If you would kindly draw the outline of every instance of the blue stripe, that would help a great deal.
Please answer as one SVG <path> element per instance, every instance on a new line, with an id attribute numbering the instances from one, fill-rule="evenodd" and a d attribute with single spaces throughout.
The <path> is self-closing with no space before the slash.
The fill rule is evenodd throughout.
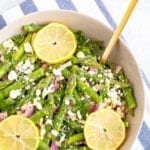
<path id="1" fill-rule="evenodd" d="M 0 15 L 0 29 L 2 29 L 5 25 L 6 27 L 6 23 L 2 15 Z"/>
<path id="2" fill-rule="evenodd" d="M 116 24 L 112 17 L 111 16 L 104 3 L 100 0 L 95 0 L 95 1 L 99 8 L 102 12 L 106 19 L 113 29 L 117 28 L 116 27 Z"/>
<path id="3" fill-rule="evenodd" d="M 150 83 L 148 79 L 143 71 L 144 70 L 141 70 L 143 78 L 148 88 L 150 89 Z"/>
<path id="4" fill-rule="evenodd" d="M 144 120 L 141 131 L 138 137 L 140 141 L 144 148 L 144 150 L 150 150 L 150 130 L 146 124 Z"/>
<path id="5" fill-rule="evenodd" d="M 24 14 L 24 15 L 37 11 L 37 9 L 35 5 L 32 0 L 27 0 L 23 2 L 20 4 L 20 6 L 21 8 Z"/>
<path id="6" fill-rule="evenodd" d="M 60 9 L 64 9 L 77 11 L 76 7 L 75 6 L 72 2 L 71 0 L 55 0 L 58 5 Z"/>

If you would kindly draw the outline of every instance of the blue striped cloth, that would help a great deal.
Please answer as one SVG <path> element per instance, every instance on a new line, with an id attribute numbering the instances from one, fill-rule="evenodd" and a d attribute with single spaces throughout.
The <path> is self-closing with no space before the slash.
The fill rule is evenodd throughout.
<path id="1" fill-rule="evenodd" d="M 117 16 L 113 16 L 113 12 L 115 15 L 115 7 L 111 7 L 113 1 L 105 0 L 88 0 L 84 1 L 78 0 L 25 0 L 25 1 L 13 8 L 5 12 L 1 15 L 0 16 L 0 30 L 10 22 L 17 18 L 21 17 L 25 15 L 33 12 L 45 10 L 62 9 L 77 11 L 81 12 L 100 20 L 110 27 L 110 28 L 115 29 L 119 20 L 119 16 L 118 20 L 114 20 L 114 17 L 117 18 Z M 137 139 L 136 140 L 132 148 L 132 150 L 141 150 L 145 149 L 146 150 L 150 150 L 150 121 L 149 117 L 150 111 L 150 101 L 148 105 L 148 98 L 150 99 L 149 91 L 150 87 L 150 77 L 148 77 L 148 73 L 144 71 L 143 66 L 139 66 L 142 68 L 141 70 L 145 84 L 146 91 L 147 95 L 147 101 L 146 110 L 142 127 Z M 123 5 L 120 5 L 121 2 L 127 4 L 126 2 L 118 1 L 118 9 L 123 9 Z M 130 37 L 126 36 L 125 34 L 124 38 L 127 42 Z M 123 12 L 119 14 L 116 15 L 120 15 L 124 13 Z M 132 49 L 136 48 L 131 46 Z"/>

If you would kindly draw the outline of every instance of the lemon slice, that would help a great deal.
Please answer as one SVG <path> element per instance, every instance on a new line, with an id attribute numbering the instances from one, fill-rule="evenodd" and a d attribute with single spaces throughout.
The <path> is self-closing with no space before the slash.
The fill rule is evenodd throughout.
<path id="1" fill-rule="evenodd" d="M 0 123 L 0 150 L 35 150 L 38 148 L 39 142 L 39 132 L 37 128 L 31 120 L 24 117 L 18 115 L 14 115 L 7 118 Z"/>
<path id="2" fill-rule="evenodd" d="M 50 23 L 39 31 L 34 38 L 32 42 L 32 45 L 34 49 L 37 56 L 42 60 L 48 63 L 53 64 L 60 63 L 65 61 L 71 58 L 75 51 L 77 46 L 77 42 L 74 33 L 64 25 L 59 23 Z"/>
<path id="3" fill-rule="evenodd" d="M 103 110 L 99 110 L 89 115 L 89 116 L 86 121 L 84 128 L 84 134 L 86 141 L 86 142 L 89 147 L 90 148 L 94 150 L 114 150 L 118 148 L 121 145 L 125 138 L 125 127 L 123 122 L 120 117 L 115 111 L 106 109 L 101 109 Z"/>

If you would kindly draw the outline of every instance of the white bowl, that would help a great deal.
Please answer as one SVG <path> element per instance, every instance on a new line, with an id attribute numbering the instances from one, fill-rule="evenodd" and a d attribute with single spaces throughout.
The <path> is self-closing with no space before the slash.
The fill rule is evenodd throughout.
<path id="1" fill-rule="evenodd" d="M 111 30 L 99 21 L 96 20 L 90 17 L 75 12 L 69 11 L 60 11 L 56 10 L 58 11 L 49 11 L 34 13 L 21 18 L 8 25 L 0 31 L 0 42 L 14 35 L 15 34 L 21 33 L 21 27 L 26 24 L 35 23 L 39 23 L 43 24 L 48 23 L 52 21 L 60 22 L 66 25 L 70 28 L 74 30 L 81 30 L 85 32 L 90 38 L 93 38 L 99 40 L 104 40 L 105 44 L 106 45 L 107 45 L 112 35 L 113 31 Z M 128 48 L 124 43 L 122 40 L 119 40 L 112 52 L 110 56 L 111 61 L 117 64 L 120 64 L 124 69 L 127 76 L 131 83 L 134 90 L 134 94 L 136 99 L 137 105 L 137 107 L 135 111 L 135 117 L 129 116 L 128 117 L 128 118 L 130 125 L 129 129 L 127 131 L 127 137 L 125 141 L 121 147 L 122 150 L 129 150 L 132 146 L 139 132 L 142 123 L 144 110 L 145 96 L 144 89 L 140 72 L 137 64 L 133 56 Z"/>

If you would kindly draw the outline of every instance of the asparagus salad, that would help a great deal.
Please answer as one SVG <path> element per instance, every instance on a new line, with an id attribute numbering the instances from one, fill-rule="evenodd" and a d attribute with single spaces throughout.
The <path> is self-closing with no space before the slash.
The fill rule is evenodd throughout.
<path id="1" fill-rule="evenodd" d="M 49 150 L 83 150 L 96 149 L 94 150 L 117 149 L 121 145 L 125 138 L 126 129 L 129 125 L 126 115 L 129 113 L 133 116 L 136 105 L 132 88 L 121 66 L 113 64 L 108 60 L 105 65 L 100 63 L 101 58 L 98 54 L 100 50 L 104 50 L 104 45 L 103 41 L 98 41 L 90 39 L 81 31 L 72 31 L 62 24 L 56 23 L 51 23 L 47 25 L 32 24 L 23 26 L 24 34 L 16 35 L 0 43 L 0 150 Z M 47 43 L 52 46 L 48 47 Z M 69 46 L 69 51 L 66 50 Z M 65 45 L 66 40 L 68 43 Z M 59 42 L 61 47 L 59 47 Z"/>

